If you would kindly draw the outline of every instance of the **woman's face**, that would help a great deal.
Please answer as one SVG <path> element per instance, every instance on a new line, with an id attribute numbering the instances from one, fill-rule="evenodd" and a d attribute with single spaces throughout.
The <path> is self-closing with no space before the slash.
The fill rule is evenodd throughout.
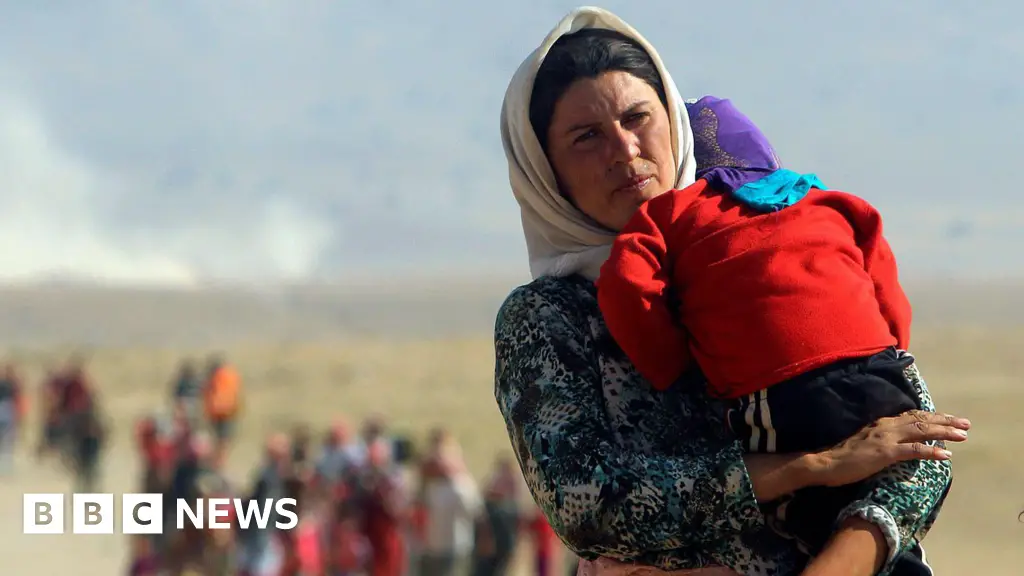
<path id="1" fill-rule="evenodd" d="M 548 133 L 548 156 L 558 178 L 560 189 L 582 212 L 611 230 L 620 231 L 642 203 L 672 188 L 675 182 L 676 168 L 672 152 L 670 121 L 654 87 L 627 72 L 611 71 L 594 78 L 582 78 L 573 83 L 556 103 Z"/>

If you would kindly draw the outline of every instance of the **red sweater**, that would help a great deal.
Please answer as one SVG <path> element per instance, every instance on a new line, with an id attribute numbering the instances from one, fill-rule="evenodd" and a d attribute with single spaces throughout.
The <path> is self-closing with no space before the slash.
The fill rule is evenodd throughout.
<path id="1" fill-rule="evenodd" d="M 799 202 L 776 213 L 756 213 L 700 181 L 682 190 L 670 191 L 645 203 L 621 233 L 598 279 L 598 301 L 612 335 L 643 376 L 659 391 L 668 388 L 694 361 L 701 367 L 714 396 L 738 398 L 835 361 L 871 355 L 889 347 L 908 348 L 911 307 L 898 281 L 896 261 L 883 235 L 880 215 L 868 202 L 846 193 L 813 189 Z"/>

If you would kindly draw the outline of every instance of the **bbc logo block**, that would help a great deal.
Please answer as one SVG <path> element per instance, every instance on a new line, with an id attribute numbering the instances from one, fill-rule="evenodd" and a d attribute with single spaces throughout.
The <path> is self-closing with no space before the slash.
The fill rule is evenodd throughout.
<path id="1" fill-rule="evenodd" d="M 122 498 L 122 533 L 127 534 L 161 534 L 163 530 L 163 498 L 161 494 L 143 494 L 124 494 Z"/>
<path id="2" fill-rule="evenodd" d="M 114 534 L 113 514 L 114 500 L 114 494 L 72 494 L 72 517 L 73 527 L 72 532 L 76 534 Z"/>
<path id="3" fill-rule="evenodd" d="M 65 498 L 63 494 L 25 494 L 23 502 L 23 533 L 28 534 L 64 534 L 64 519 L 63 514 Z"/>

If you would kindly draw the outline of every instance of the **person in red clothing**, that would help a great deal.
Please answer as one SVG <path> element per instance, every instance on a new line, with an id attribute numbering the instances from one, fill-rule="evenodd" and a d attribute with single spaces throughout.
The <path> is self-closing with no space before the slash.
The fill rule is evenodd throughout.
<path id="1" fill-rule="evenodd" d="M 369 576 L 401 576 L 406 570 L 406 555 L 404 537 L 404 527 L 408 517 L 408 494 L 393 465 L 390 443 L 382 438 L 378 438 L 368 443 L 367 466 L 361 479 L 363 492 L 362 527 L 370 547 Z"/>
<path id="2" fill-rule="evenodd" d="M 94 400 L 93 389 L 86 371 L 83 358 L 76 356 L 70 360 L 62 380 L 62 385 L 59 391 L 58 409 L 62 417 L 73 417 L 84 413 L 91 407 Z"/>
<path id="3" fill-rule="evenodd" d="M 327 576 L 353 576 L 366 573 L 370 559 L 371 545 L 360 524 L 361 519 L 358 507 L 354 501 L 346 495 L 342 494 L 332 507 L 327 526 L 327 548 L 324 561 L 327 569 Z"/>
<path id="4" fill-rule="evenodd" d="M 535 569 L 536 576 L 553 576 L 555 572 L 560 544 L 560 540 L 548 521 L 541 511 L 537 508 L 532 515 L 526 519 L 524 528 L 532 538 L 534 551 Z"/>
<path id="5" fill-rule="evenodd" d="M 152 416 L 146 416 L 138 421 L 136 427 L 136 442 L 143 466 L 141 491 L 147 493 L 155 493 L 163 491 L 169 484 L 174 469 L 176 456 L 175 451 L 176 447 L 172 441 L 158 426 L 156 418 Z"/>
<path id="6" fill-rule="evenodd" d="M 693 382 L 688 375 L 702 375 L 712 395 L 727 400 L 726 422 L 752 452 L 797 452 L 817 450 L 839 443 L 879 419 L 921 407 L 903 371 L 914 362 L 908 353 L 912 308 L 899 283 L 895 258 L 882 232 L 881 216 L 868 202 L 850 194 L 827 190 L 816 176 L 800 174 L 781 168 L 776 154 L 760 130 L 726 100 L 707 97 L 689 106 L 698 166 L 697 182 L 683 189 L 670 191 L 645 202 L 618 236 L 598 278 L 598 302 L 612 336 L 655 390 Z M 856 499 L 858 484 L 840 489 L 812 488 L 802 491 L 780 511 L 786 529 L 815 548 L 822 546 L 843 506 Z"/>

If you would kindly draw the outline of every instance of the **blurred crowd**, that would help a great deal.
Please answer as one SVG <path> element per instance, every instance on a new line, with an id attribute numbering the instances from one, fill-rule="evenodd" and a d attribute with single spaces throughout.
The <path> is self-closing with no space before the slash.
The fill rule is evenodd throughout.
<path id="1" fill-rule="evenodd" d="M 357 426 L 341 417 L 321 431 L 304 424 L 270 434 L 248 482 L 233 482 L 224 470 L 238 420 L 242 417 L 243 386 L 238 370 L 222 358 L 212 357 L 201 367 L 185 361 L 171 384 L 169 409 L 141 418 L 134 430 L 141 474 L 137 491 L 165 495 L 164 534 L 132 536 L 128 573 L 133 576 L 181 575 L 230 576 L 497 576 L 511 573 L 559 576 L 576 573 L 574 558 L 564 558 L 562 545 L 536 507 L 523 508 L 522 478 L 513 459 L 498 457 L 489 476 L 480 483 L 468 471 L 457 439 L 441 426 L 420 440 L 393 434 L 385 418 L 372 416 Z M 108 427 L 80 360 L 75 360 L 49 375 L 42 389 L 43 414 L 39 457 L 58 452 L 76 479 L 76 491 L 94 490 Z M 277 513 L 272 511 L 268 527 L 243 526 L 229 506 L 231 530 L 175 529 L 175 500 L 197 498 L 239 498 L 260 503 L 268 499 L 295 498 L 299 523 L 294 529 L 276 529 Z M 13 436 L 26 412 L 25 394 L 13 367 L 6 368 L 0 381 L 0 437 L 4 471 L 10 471 L 8 444 L 13 447 Z M 514 558 L 529 558 L 529 565 L 514 565 Z"/>
<path id="2" fill-rule="evenodd" d="M 100 460 L 109 429 L 86 373 L 83 359 L 75 355 L 65 365 L 52 368 L 46 375 L 39 390 L 40 422 L 39 442 L 36 449 L 37 458 L 42 459 L 57 455 L 71 472 L 75 481 L 74 488 L 75 492 L 94 492 L 97 485 Z M 15 365 L 7 362 L 0 371 L 0 474 L 11 474 L 14 470 L 14 453 L 25 424 L 29 402 L 22 380 Z"/>

